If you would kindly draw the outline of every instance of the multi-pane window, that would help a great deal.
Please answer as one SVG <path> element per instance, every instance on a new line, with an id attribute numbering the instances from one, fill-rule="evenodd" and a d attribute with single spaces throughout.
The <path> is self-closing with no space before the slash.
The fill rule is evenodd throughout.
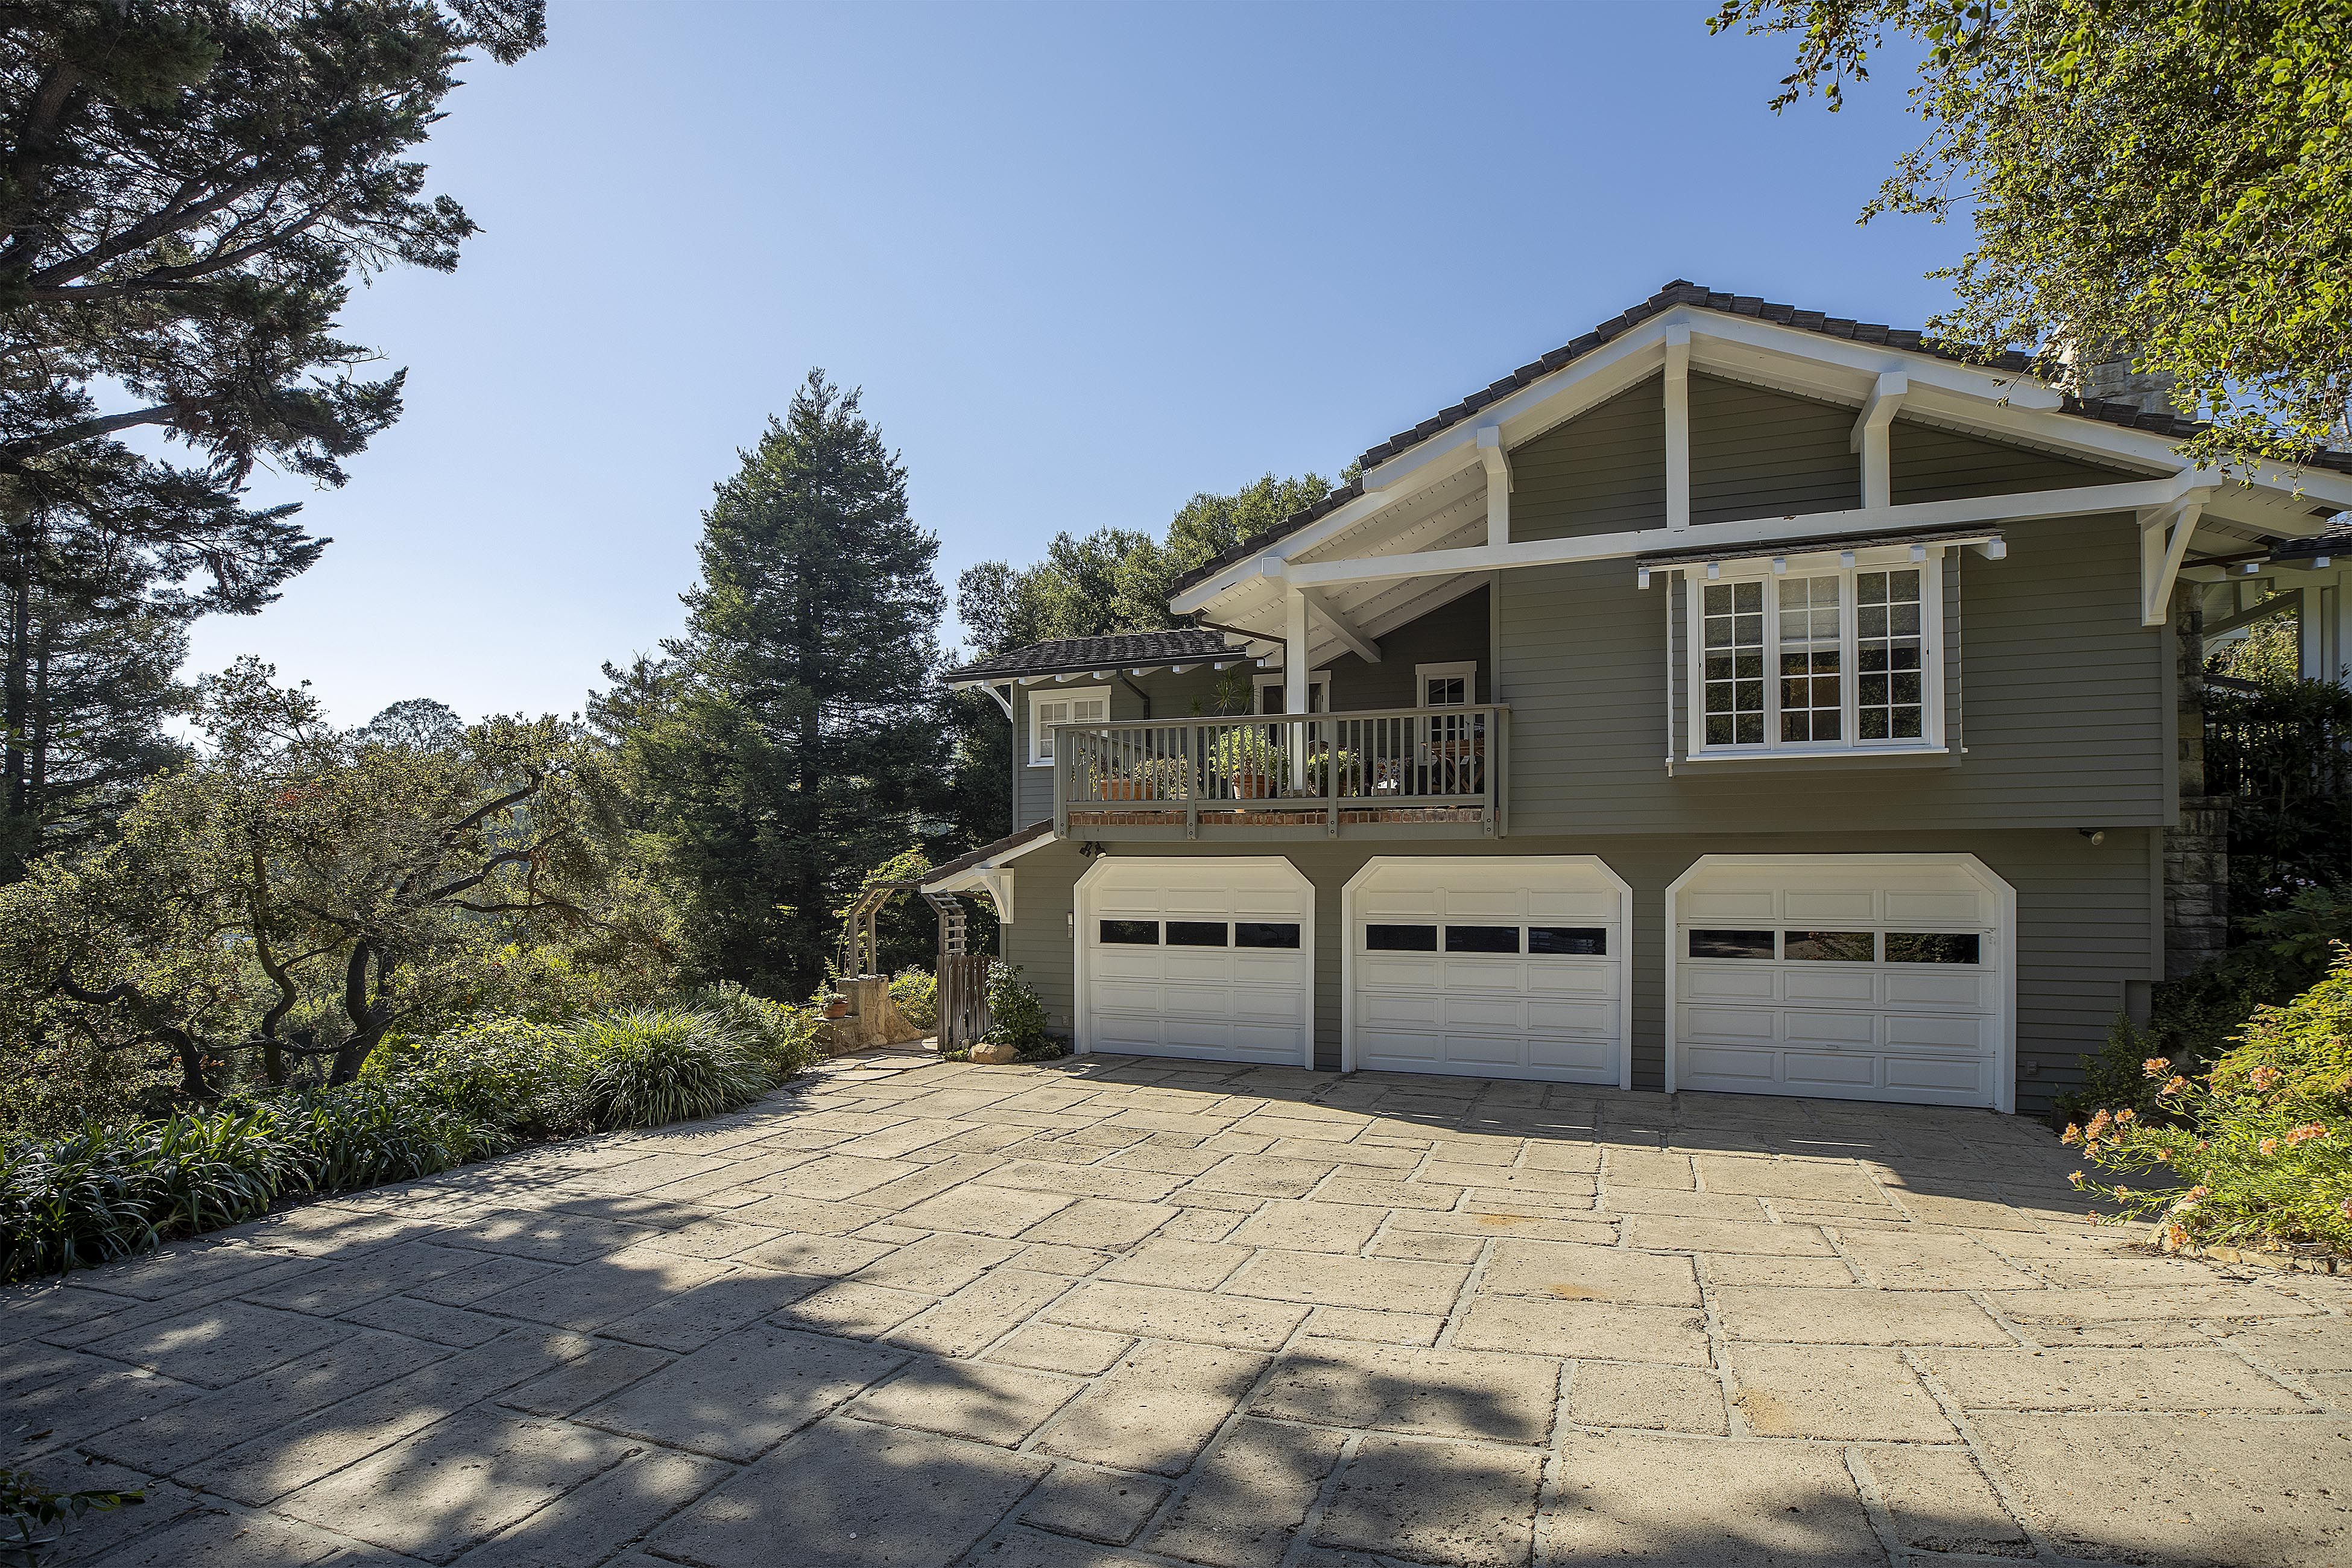
<path id="1" fill-rule="evenodd" d="M 1728 563 L 1715 581 L 1692 572 L 1689 602 L 1696 644 L 1691 677 L 1695 751 L 1822 751 L 1897 748 L 1934 744 L 1939 733 L 1932 662 L 1937 632 L 1938 561 L 1807 572 L 1772 571 L 1765 562 Z"/>
<path id="2" fill-rule="evenodd" d="M 1915 569 L 1857 573 L 1856 577 L 1857 733 L 1864 741 L 1916 740 L 1924 736 L 1923 643 L 1920 570 Z"/>
<path id="3" fill-rule="evenodd" d="M 1041 693 L 1031 696 L 1031 763 L 1045 764 L 1054 761 L 1053 725 L 1071 723 L 1100 723 L 1108 720 L 1109 694 L 1108 689 L 1083 689 L 1047 695 Z"/>
<path id="4" fill-rule="evenodd" d="M 1708 746 L 1761 743 L 1765 738 L 1765 710 L 1763 585 L 1761 582 L 1705 584 L 1703 626 L 1705 740 Z"/>

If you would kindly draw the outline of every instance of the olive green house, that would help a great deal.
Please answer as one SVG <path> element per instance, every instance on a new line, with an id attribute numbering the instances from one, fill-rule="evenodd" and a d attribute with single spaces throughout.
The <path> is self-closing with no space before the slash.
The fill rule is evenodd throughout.
<path id="1" fill-rule="evenodd" d="M 1906 333 L 1680 284 L 1363 455 L 1361 478 L 1181 583 L 1166 631 L 1020 647 L 950 675 L 996 698 L 1013 729 L 1012 835 L 935 872 L 929 889 L 989 897 L 1003 920 L 1002 944 L 1080 1049 L 1360 1070 L 2043 1110 L 2121 1011 L 2219 943 L 2221 808 L 2201 793 L 2198 605 L 2233 574 L 2336 583 L 2330 517 L 2352 503 L 2352 457 L 2244 479 L 2185 468 L 2175 448 L 2191 427 L 2143 404 L 2063 395 L 2022 361 L 1971 364 Z"/>

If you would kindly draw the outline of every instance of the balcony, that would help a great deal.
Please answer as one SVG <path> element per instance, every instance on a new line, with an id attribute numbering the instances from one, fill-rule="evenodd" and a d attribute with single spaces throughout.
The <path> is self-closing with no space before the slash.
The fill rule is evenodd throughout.
<path id="1" fill-rule="evenodd" d="M 1501 835 L 1509 709 L 1495 704 L 1280 717 L 1253 716 L 1065 725 L 1054 728 L 1055 834 L 1097 840 L 1209 839 L 1254 842 L 1322 837 L 1469 837 Z"/>

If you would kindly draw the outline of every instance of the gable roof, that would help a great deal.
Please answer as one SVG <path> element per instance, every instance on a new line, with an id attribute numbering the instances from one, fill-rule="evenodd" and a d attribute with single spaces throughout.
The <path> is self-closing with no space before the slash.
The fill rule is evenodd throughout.
<path id="1" fill-rule="evenodd" d="M 1223 657 L 1232 652 L 1223 633 L 1202 627 L 1183 627 L 1140 633 L 1045 641 L 1017 647 L 943 673 L 944 680 L 963 681 L 1026 675 L 1098 670 Z"/>
<path id="2" fill-rule="evenodd" d="M 1863 322 L 1747 296 L 1722 293 L 1684 279 L 1675 279 L 1646 300 L 1405 431 L 1361 453 L 1358 464 L 1366 470 L 1474 416 L 1481 410 L 1675 307 L 1686 306 L 1749 318 L 1853 342 L 1882 345 L 1980 367 L 2021 374 L 2032 372 L 2033 360 L 2012 351 L 1981 360 L 1915 330 Z M 1320 500 L 1175 579 L 1171 593 L 1178 593 L 1320 519 L 1365 493 L 1360 479 L 1336 489 Z M 2208 427 L 2202 423 L 2143 410 L 2128 403 L 2068 397 L 2062 399 L 2061 412 L 2184 441 Z M 2309 458 L 2312 466 L 2352 473 L 2352 453 L 2324 449 Z"/>

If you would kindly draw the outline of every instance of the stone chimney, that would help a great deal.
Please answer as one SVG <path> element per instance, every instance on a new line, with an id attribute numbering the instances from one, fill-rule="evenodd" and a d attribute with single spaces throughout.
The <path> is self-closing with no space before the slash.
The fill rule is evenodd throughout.
<path id="1" fill-rule="evenodd" d="M 2079 359 L 2073 348 L 2063 350 L 2060 357 L 2068 365 L 2072 391 L 2083 400 L 2126 404 L 2149 414 L 2179 415 L 2171 396 L 2174 382 L 2171 373 L 2142 371 L 2137 366 L 2135 351 L 2127 344 L 2111 342 L 2096 345 Z"/>

